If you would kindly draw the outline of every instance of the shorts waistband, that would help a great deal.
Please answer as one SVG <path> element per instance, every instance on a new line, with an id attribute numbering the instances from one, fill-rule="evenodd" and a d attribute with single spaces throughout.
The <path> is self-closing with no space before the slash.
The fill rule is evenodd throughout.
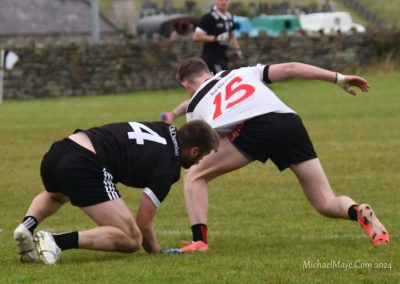
<path id="1" fill-rule="evenodd" d="M 82 146 L 69 138 L 64 138 L 64 139 L 60 141 L 67 144 L 71 146 L 82 151 L 94 156 L 94 157 L 98 157 L 97 155 L 88 149 Z"/>

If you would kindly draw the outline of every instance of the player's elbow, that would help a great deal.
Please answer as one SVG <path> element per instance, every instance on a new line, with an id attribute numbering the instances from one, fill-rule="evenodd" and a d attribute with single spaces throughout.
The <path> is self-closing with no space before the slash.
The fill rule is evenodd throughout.
<path id="1" fill-rule="evenodd" d="M 283 65 L 283 72 L 286 76 L 287 77 L 291 77 L 295 76 L 298 72 L 299 66 L 300 68 L 300 63 L 296 62 L 288 62 Z"/>
<path id="2" fill-rule="evenodd" d="M 202 36 L 203 36 L 202 34 L 198 32 L 194 32 L 192 36 L 192 40 L 197 42 L 201 42 L 202 40 Z"/>

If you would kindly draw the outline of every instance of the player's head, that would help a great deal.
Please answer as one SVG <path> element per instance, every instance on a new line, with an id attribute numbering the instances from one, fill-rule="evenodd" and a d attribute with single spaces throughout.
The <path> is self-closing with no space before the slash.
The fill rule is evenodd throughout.
<path id="1" fill-rule="evenodd" d="M 217 10 L 224 13 L 224 12 L 228 11 L 230 3 L 230 0 L 214 0 L 214 3 Z"/>
<path id="2" fill-rule="evenodd" d="M 193 58 L 188 58 L 181 61 L 179 65 L 177 76 L 181 83 L 188 92 L 192 94 L 196 91 L 198 85 L 204 81 L 203 78 L 207 78 L 213 76 L 209 69 L 206 63 L 200 58 L 192 57 Z"/>
<path id="3" fill-rule="evenodd" d="M 177 76 L 181 83 L 182 82 L 187 80 L 188 81 L 193 81 L 195 78 L 200 76 L 204 74 L 211 74 L 209 69 L 206 63 L 200 58 L 195 57 L 191 57 L 191 58 L 184 59 L 180 62 Z"/>
<path id="4" fill-rule="evenodd" d="M 209 154 L 212 150 L 216 151 L 219 145 L 219 137 L 215 130 L 206 122 L 201 120 L 193 120 L 188 122 L 178 129 L 178 137 L 182 147 L 182 167 L 189 168 L 193 165 L 198 163 L 205 155 Z"/>

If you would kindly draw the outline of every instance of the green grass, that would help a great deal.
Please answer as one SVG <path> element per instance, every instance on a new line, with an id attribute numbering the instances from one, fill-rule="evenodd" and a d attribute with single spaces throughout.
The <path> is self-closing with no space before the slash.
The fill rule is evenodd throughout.
<path id="1" fill-rule="evenodd" d="M 33 197 L 42 190 L 39 169 L 41 158 L 52 142 L 68 135 L 77 128 L 85 128 L 110 122 L 130 120 L 156 120 L 160 111 L 169 109 L 187 96 L 181 91 L 149 92 L 105 96 L 17 101 L 9 100 L 0 105 L 0 206 L 1 210 L 0 227 L 0 283 L 277 283 L 394 283 L 400 279 L 399 229 L 400 177 L 400 118 L 399 73 L 367 75 L 372 86 L 371 92 L 353 97 L 347 95 L 335 86 L 320 82 L 294 81 L 272 85 L 279 95 L 303 117 L 336 194 L 348 194 L 358 201 L 371 203 L 391 234 L 391 244 L 386 247 L 373 247 L 356 223 L 325 218 L 317 214 L 304 197 L 293 175 L 288 170 L 281 173 L 269 162 L 265 165 L 254 163 L 240 170 L 217 179 L 210 184 L 209 236 L 211 249 L 205 253 L 182 255 L 148 255 L 142 251 L 132 254 L 125 254 L 78 250 L 64 251 L 60 262 L 53 266 L 19 264 L 12 238 L 12 232 L 24 215 Z M 178 246 L 181 240 L 191 240 L 191 235 L 183 201 L 182 184 L 178 182 L 159 210 L 155 222 L 159 240 L 163 248 Z M 39 228 L 59 231 L 78 230 L 92 227 L 93 223 L 76 208 L 67 205 L 56 214 L 41 224 Z M 135 211 L 142 191 L 118 186 L 126 202 Z M 351 268 L 305 268 L 309 260 L 314 266 L 331 263 L 358 266 Z"/>
<path id="2" fill-rule="evenodd" d="M 372 11 L 376 13 L 380 19 L 396 28 L 400 28 L 400 19 L 399 15 L 400 11 L 400 0 L 383 1 L 367 0 L 361 0 L 360 2 L 370 9 Z"/>

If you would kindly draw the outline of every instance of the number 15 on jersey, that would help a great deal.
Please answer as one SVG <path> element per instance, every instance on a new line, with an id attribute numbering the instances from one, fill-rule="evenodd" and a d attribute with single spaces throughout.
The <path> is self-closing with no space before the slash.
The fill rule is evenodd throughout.
<path id="1" fill-rule="evenodd" d="M 248 84 L 242 83 L 242 77 L 236 76 L 230 81 L 226 84 L 225 89 L 225 94 L 219 92 L 215 97 L 213 103 L 215 107 L 214 111 L 213 118 L 214 119 L 218 118 L 223 112 L 245 100 L 249 97 L 254 93 L 255 89 L 254 87 Z M 234 96 L 240 93 L 239 92 L 243 95 L 236 98 Z"/>

